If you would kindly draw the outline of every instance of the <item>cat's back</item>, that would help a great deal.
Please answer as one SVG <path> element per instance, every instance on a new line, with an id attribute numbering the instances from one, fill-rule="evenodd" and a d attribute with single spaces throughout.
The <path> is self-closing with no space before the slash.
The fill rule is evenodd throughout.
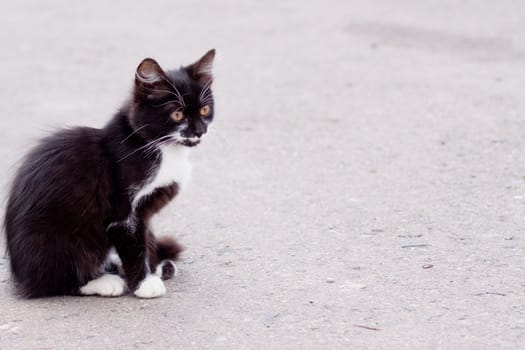
<path id="1" fill-rule="evenodd" d="M 27 154 L 16 174 L 11 188 L 6 215 L 6 227 L 9 223 L 9 219 L 15 218 L 19 221 L 28 217 L 39 215 L 49 216 L 51 212 L 61 216 L 76 215 L 76 207 L 80 206 L 91 200 L 99 200 L 98 193 L 109 185 L 107 178 L 108 168 L 108 161 L 101 144 L 102 136 L 100 129 L 84 127 L 63 129 L 45 138 Z"/>
<path id="2" fill-rule="evenodd" d="M 74 162 L 82 160 L 89 161 L 91 154 L 95 156 L 100 152 L 102 133 L 100 129 L 85 127 L 76 127 L 72 128 L 62 129 L 44 138 L 29 152 L 24 161 L 24 164 L 42 161 L 58 161 L 61 163 L 68 160 Z"/>
<path id="3" fill-rule="evenodd" d="M 59 130 L 55 133 L 44 138 L 27 155 L 24 159 L 15 179 L 15 183 L 19 180 L 33 182 L 62 183 L 63 186 L 70 180 L 79 180 L 86 176 L 90 172 L 99 168 L 105 164 L 105 156 L 101 145 L 102 137 L 101 130 L 87 127 L 77 127 Z"/>

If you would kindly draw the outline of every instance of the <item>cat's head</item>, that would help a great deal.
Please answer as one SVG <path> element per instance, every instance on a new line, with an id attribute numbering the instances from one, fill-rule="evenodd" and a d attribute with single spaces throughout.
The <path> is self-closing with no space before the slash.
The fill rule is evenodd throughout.
<path id="1" fill-rule="evenodd" d="M 150 58 L 144 59 L 137 68 L 135 76 L 135 82 L 132 107 L 130 115 L 130 122 L 135 131 L 149 142 L 156 141 L 160 144 L 172 143 L 187 146 L 194 146 L 198 144 L 201 138 L 207 131 L 208 125 L 212 122 L 214 114 L 214 101 L 211 86 L 213 80 L 212 69 L 216 50 L 212 49 L 194 63 L 175 70 L 164 71 L 156 61 Z"/>

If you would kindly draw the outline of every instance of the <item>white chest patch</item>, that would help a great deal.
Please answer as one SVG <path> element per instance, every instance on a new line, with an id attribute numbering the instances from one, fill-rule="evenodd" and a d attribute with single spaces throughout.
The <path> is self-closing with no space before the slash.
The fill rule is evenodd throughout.
<path id="1" fill-rule="evenodd" d="M 161 146 L 161 162 L 159 167 L 146 182 L 144 186 L 137 191 L 134 196 L 132 202 L 133 207 L 135 207 L 143 197 L 151 194 L 155 189 L 170 185 L 175 182 L 179 187 L 179 191 L 185 188 L 191 177 L 191 165 L 188 159 L 189 148 L 178 145 L 167 145 L 165 146 Z"/>

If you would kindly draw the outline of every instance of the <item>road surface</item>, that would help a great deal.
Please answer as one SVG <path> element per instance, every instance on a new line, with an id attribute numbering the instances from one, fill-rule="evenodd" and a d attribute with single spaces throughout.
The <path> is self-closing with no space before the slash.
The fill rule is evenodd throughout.
<path id="1" fill-rule="evenodd" d="M 18 160 L 41 137 L 57 127 L 73 125 L 103 126 L 128 96 L 136 66 L 145 57 L 152 57 L 168 68 L 191 62 L 211 48 L 217 48 L 215 93 L 217 106 L 214 125 L 202 144 L 192 151 L 193 175 L 191 188 L 160 214 L 155 223 L 158 233 L 175 235 L 186 248 L 175 279 L 167 283 L 168 294 L 160 299 L 64 297 L 25 301 L 13 296 L 6 258 L 0 260 L 0 349 L 516 349 L 525 343 L 525 3 L 514 1 L 387 1 L 149 1 L 30 1 L 5 2 L 0 13 L 0 41 L 2 48 L 0 97 L 0 166 L 3 197 Z"/>

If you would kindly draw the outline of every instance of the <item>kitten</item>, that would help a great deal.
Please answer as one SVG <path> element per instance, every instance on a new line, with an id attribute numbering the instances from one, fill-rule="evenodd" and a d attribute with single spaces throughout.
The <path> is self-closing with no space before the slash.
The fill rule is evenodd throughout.
<path id="1" fill-rule="evenodd" d="M 163 71 L 154 59 L 145 58 L 137 68 L 132 97 L 103 129 L 80 127 L 63 130 L 46 138 L 27 155 L 17 174 L 10 190 L 4 223 L 8 252 L 15 284 L 21 295 L 28 298 L 56 295 L 87 295 L 116 296 L 124 294 L 127 289 L 139 298 L 153 298 L 165 294 L 165 287 L 161 278 L 169 278 L 174 272 L 174 266 L 170 261 L 178 258 L 181 248 L 172 238 L 156 238 L 149 226 L 150 218 L 177 195 L 189 178 L 191 169 L 187 158 L 190 148 L 198 144 L 213 119 L 214 103 L 211 87 L 212 79 L 211 70 L 216 50 L 211 50 L 194 63 L 176 70 Z M 107 272 L 117 270 L 113 263 L 119 263 L 124 277 Z"/>

